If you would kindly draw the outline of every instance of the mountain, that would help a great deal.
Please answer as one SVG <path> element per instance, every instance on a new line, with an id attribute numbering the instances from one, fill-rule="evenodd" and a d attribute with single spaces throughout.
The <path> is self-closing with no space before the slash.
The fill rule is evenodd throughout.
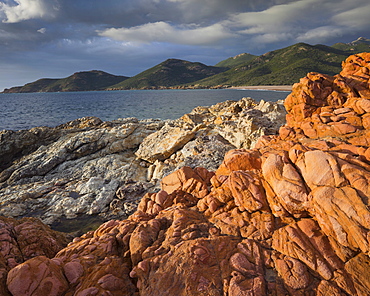
<path id="1" fill-rule="evenodd" d="M 334 48 L 345 51 L 352 53 L 350 54 L 364 52 L 369 52 L 370 50 L 370 39 L 368 39 L 363 37 L 359 37 L 358 39 L 352 42 L 348 43 L 337 43 L 332 46 Z"/>
<path id="2" fill-rule="evenodd" d="M 244 53 L 221 61 L 214 66 L 208 66 L 198 62 L 193 62 L 177 59 L 169 59 L 132 77 L 118 76 L 99 71 L 78 72 L 66 78 L 60 79 L 41 79 L 25 85 L 4 90 L 4 93 L 29 92 L 87 91 L 94 90 L 158 89 L 167 88 L 208 88 L 232 86 L 263 85 L 291 85 L 295 83 L 308 72 L 319 72 L 324 74 L 333 75 L 340 71 L 342 62 L 351 54 L 370 51 L 370 39 L 361 37 L 351 43 L 337 43 L 332 46 L 320 45 L 311 45 L 304 43 L 298 43 L 291 46 L 266 53 L 260 56 Z"/>
<path id="3" fill-rule="evenodd" d="M 108 88 L 110 89 L 152 89 L 164 87 L 164 88 L 178 85 L 191 83 L 217 74 L 227 70 L 227 68 L 213 66 L 209 66 L 196 62 L 192 62 L 176 59 L 167 59 L 167 60 L 137 75 Z"/>
<path id="4" fill-rule="evenodd" d="M 20 86 L 12 87 L 9 89 L 4 89 L 3 93 L 20 93 L 39 92 L 46 92 L 45 88 L 46 89 L 48 89 L 52 84 L 56 83 L 59 79 L 42 78 L 34 82 L 29 83 L 23 86 Z"/>
<path id="5" fill-rule="evenodd" d="M 23 86 L 13 87 L 9 89 L 5 89 L 3 93 L 18 93 L 41 92 L 57 92 L 78 91 L 82 91 L 103 90 L 111 85 L 121 82 L 129 78 L 128 77 L 122 76 L 118 76 L 107 73 L 102 71 L 93 70 L 91 71 L 77 72 L 70 76 L 66 78 L 58 79 L 40 79 L 34 82 L 29 83 Z"/>
<path id="6" fill-rule="evenodd" d="M 211 87 L 219 85 L 246 86 L 244 85 L 290 85 L 296 82 L 308 72 L 320 72 L 326 74 L 332 75 L 340 71 L 341 62 L 350 54 L 341 50 L 331 47 L 323 45 L 311 45 L 303 43 L 299 43 L 288 47 L 270 52 L 238 65 L 224 72 L 196 82 L 199 86 L 206 87 Z"/>
<path id="7" fill-rule="evenodd" d="M 243 53 L 236 56 L 232 57 L 231 57 L 216 64 L 215 66 L 218 67 L 232 68 L 240 65 L 253 59 L 257 57 L 257 56 L 251 54 L 245 53 Z"/>

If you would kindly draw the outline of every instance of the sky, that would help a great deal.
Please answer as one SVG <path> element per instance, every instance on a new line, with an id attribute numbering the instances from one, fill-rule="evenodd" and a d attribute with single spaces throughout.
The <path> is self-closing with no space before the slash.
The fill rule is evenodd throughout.
<path id="1" fill-rule="evenodd" d="M 133 76 L 169 58 L 175 58 L 212 65 L 225 59 L 245 52 L 258 55 L 300 42 L 330 45 L 339 42 L 351 42 L 360 37 L 370 38 L 370 0 L 103 0 L 0 0 L 0 90 L 34 81 L 40 78 L 63 78 L 80 71 L 101 70 L 116 75 Z"/>

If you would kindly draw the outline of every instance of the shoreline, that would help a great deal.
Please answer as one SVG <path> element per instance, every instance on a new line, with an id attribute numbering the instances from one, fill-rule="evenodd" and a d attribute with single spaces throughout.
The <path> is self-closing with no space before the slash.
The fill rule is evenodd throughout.
<path id="1" fill-rule="evenodd" d="M 194 87 L 190 86 L 182 88 L 174 87 L 163 87 L 151 88 L 129 89 L 109 89 L 75 90 L 62 91 L 48 92 L 50 91 L 42 92 L 35 91 L 25 92 L 11 92 L 4 90 L 0 92 L 0 94 L 5 94 L 26 93 L 53 93 L 76 92 L 83 92 L 106 91 L 116 91 L 139 90 L 189 90 L 196 89 L 194 90 L 201 89 L 227 89 L 250 90 L 256 90 L 279 91 L 292 91 L 292 85 L 269 85 L 247 86 L 224 86 L 220 85 L 215 87 Z"/>
<path id="2" fill-rule="evenodd" d="M 263 90 L 282 91 L 292 91 L 292 85 L 261 85 L 257 86 L 243 86 L 231 87 L 228 89 L 238 89 L 243 90 L 241 89 L 252 90 Z"/>

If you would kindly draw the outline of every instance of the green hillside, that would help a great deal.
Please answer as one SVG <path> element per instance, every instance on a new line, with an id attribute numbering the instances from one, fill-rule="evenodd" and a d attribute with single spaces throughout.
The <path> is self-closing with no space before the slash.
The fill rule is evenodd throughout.
<path id="1" fill-rule="evenodd" d="M 58 79 L 40 79 L 34 82 L 29 83 L 23 86 L 10 88 L 11 89 L 5 89 L 3 93 L 15 93 L 38 92 L 58 92 L 77 91 L 81 91 L 102 90 L 106 88 L 111 85 L 118 83 L 128 78 L 124 76 L 118 76 L 107 73 L 102 71 L 92 70 L 93 71 L 78 72 L 66 78 Z"/>
<path id="2" fill-rule="evenodd" d="M 54 79 L 44 78 L 38 80 L 34 82 L 29 83 L 23 86 L 21 86 L 13 87 L 9 89 L 6 89 L 2 92 L 7 93 L 22 93 L 37 92 L 41 92 L 40 90 L 46 89 L 52 84 L 58 81 L 60 79 Z"/>
<path id="3" fill-rule="evenodd" d="M 137 75 L 110 87 L 107 89 L 152 89 L 164 87 L 169 87 L 189 83 L 215 75 L 226 70 L 226 68 L 207 66 L 203 64 L 176 59 L 169 59 Z"/>
<path id="4" fill-rule="evenodd" d="M 370 50 L 370 39 L 367 39 L 363 37 L 361 37 L 356 40 L 352 42 L 348 43 L 337 43 L 332 46 L 334 48 L 344 51 L 346 51 L 352 54 L 356 53 L 365 52 L 369 52 Z"/>
<path id="5" fill-rule="evenodd" d="M 309 72 L 318 72 L 333 75 L 341 71 L 341 62 L 350 54 L 328 46 L 320 45 L 313 46 L 305 43 L 299 43 L 294 45 L 267 53 L 235 67 L 220 74 L 195 82 L 203 87 L 211 87 L 219 85 L 246 86 L 244 85 L 290 85 L 297 82 Z"/>
<path id="6" fill-rule="evenodd" d="M 66 78 L 58 79 L 41 79 L 25 85 L 4 90 L 4 93 L 27 92 L 51 92 L 74 91 L 109 90 L 180 88 L 206 88 L 232 86 L 265 85 L 291 85 L 297 82 L 309 72 L 318 72 L 331 75 L 335 75 L 341 71 L 341 63 L 351 54 L 370 51 L 370 39 L 361 37 L 351 43 L 337 43 L 332 46 L 318 45 L 312 45 L 301 43 L 266 53 L 260 56 L 256 56 L 245 53 L 226 59 L 213 66 L 209 66 L 199 63 L 176 59 L 169 59 L 130 78 L 123 76 L 117 76 L 101 71 L 78 72 Z"/>
<path id="7" fill-rule="evenodd" d="M 257 56 L 251 54 L 245 53 L 244 53 L 237 55 L 238 56 L 231 57 L 216 64 L 215 66 L 218 67 L 232 68 L 240 65 L 250 61 L 251 60 L 257 57 Z"/>

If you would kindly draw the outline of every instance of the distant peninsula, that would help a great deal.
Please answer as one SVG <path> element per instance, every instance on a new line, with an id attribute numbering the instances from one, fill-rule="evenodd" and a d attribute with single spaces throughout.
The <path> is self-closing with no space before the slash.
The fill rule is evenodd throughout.
<path id="1" fill-rule="evenodd" d="M 308 72 L 319 72 L 324 74 L 333 75 L 340 71 L 342 62 L 350 55 L 362 52 L 370 52 L 370 39 L 361 37 L 351 43 L 337 43 L 332 46 L 320 45 L 311 45 L 304 43 L 298 43 L 291 46 L 266 53 L 260 56 L 244 53 L 229 58 L 218 63 L 214 66 L 210 66 L 197 62 L 193 62 L 177 59 L 169 59 L 132 77 L 119 76 L 96 70 L 77 72 L 66 78 L 56 79 L 44 78 L 24 85 L 5 89 L 3 93 L 61 92 L 80 91 L 121 90 L 144 89 L 177 89 L 222 88 L 246 86 L 252 86 L 291 85 L 295 83 Z"/>
<path id="2" fill-rule="evenodd" d="M 54 79 L 46 78 L 40 79 L 34 82 L 28 83 L 23 86 L 19 86 L 4 90 L 3 93 L 20 93 L 43 92 L 57 92 L 80 91 L 105 90 L 108 87 L 113 84 L 119 83 L 129 78 L 125 76 L 118 76 L 107 73 L 102 71 L 93 70 L 89 71 L 77 72 L 68 77 L 60 79 Z"/>

